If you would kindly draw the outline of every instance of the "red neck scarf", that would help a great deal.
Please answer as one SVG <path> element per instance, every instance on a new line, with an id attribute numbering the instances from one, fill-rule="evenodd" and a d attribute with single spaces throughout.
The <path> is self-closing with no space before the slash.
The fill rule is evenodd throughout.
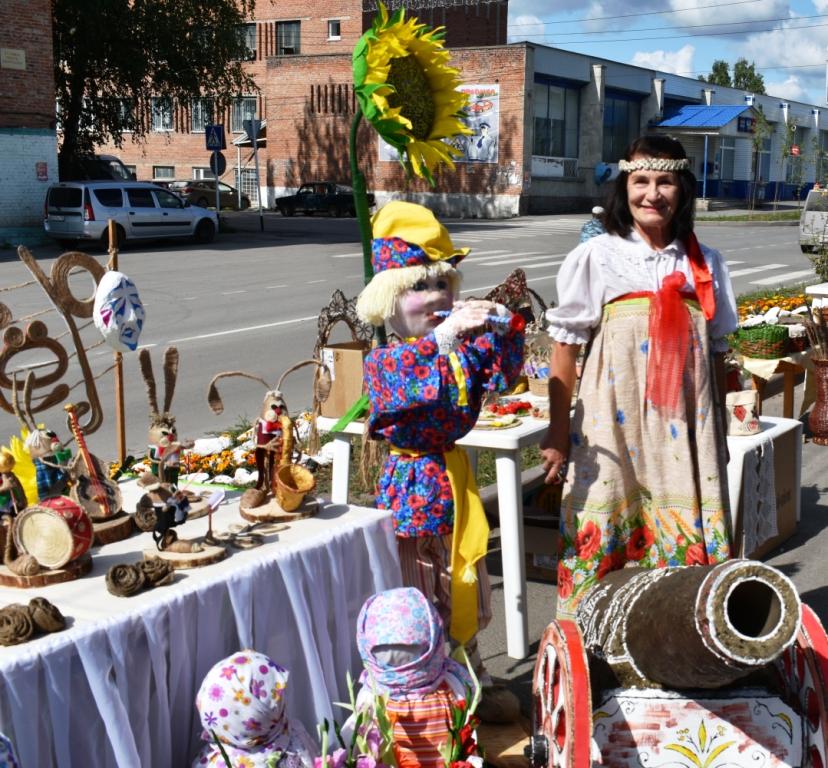
<path id="1" fill-rule="evenodd" d="M 715 313 L 715 296 L 712 275 L 702 254 L 700 246 L 695 234 L 691 231 L 685 242 L 685 246 L 695 284 L 695 291 L 706 320 L 710 321 Z"/>

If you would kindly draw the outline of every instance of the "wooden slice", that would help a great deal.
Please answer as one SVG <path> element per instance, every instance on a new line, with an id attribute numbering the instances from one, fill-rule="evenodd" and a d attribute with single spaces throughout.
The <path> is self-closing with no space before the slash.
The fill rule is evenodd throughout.
<path id="1" fill-rule="evenodd" d="M 255 507 L 246 507 L 240 503 L 239 511 L 242 518 L 252 523 L 275 522 L 288 522 L 314 516 L 319 512 L 319 501 L 314 498 L 305 500 L 302 505 L 292 512 L 286 512 L 274 498 L 270 498 L 265 504 Z"/>
<path id="2" fill-rule="evenodd" d="M 155 549 L 144 550 L 143 555 L 145 560 L 157 558 L 169 561 L 174 569 L 190 569 L 209 565 L 223 560 L 226 555 L 226 547 L 202 544 L 203 549 L 199 552 L 187 553 L 172 552 Z"/>
<path id="3" fill-rule="evenodd" d="M 94 537 L 93 544 L 98 546 L 112 543 L 123 540 L 130 537 L 136 528 L 134 522 L 133 517 L 122 511 L 118 513 L 114 516 L 100 521 L 93 521 L 93 525 Z"/>
<path id="4" fill-rule="evenodd" d="M 70 562 L 61 569 L 51 570 L 44 570 L 32 576 L 23 576 L 12 573 L 6 566 L 0 564 L 0 585 L 18 588 L 36 588 L 69 581 L 77 579 L 89 572 L 92 566 L 92 558 L 88 553 Z"/>
<path id="5" fill-rule="evenodd" d="M 207 502 L 210 492 L 204 492 L 200 494 L 194 493 L 186 492 L 190 502 L 190 506 L 187 515 L 188 520 L 200 518 L 206 516 L 209 510 L 209 506 Z"/>

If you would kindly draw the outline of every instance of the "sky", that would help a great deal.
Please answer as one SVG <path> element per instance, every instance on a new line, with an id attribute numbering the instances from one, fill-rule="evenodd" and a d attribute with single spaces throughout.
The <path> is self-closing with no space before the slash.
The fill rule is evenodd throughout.
<path id="1" fill-rule="evenodd" d="M 828 0 L 509 0 L 508 42 L 528 40 L 563 49 L 695 78 L 709 73 L 714 60 L 721 59 L 732 65 L 740 58 L 746 58 L 764 78 L 766 94 L 822 106 L 826 105 L 826 58 L 828 54 Z"/>

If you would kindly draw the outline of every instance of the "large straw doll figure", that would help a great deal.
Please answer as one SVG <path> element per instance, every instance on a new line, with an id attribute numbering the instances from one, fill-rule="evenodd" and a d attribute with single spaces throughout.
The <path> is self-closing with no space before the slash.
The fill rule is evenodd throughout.
<path id="1" fill-rule="evenodd" d="M 369 426 L 371 437 L 386 439 L 391 449 L 377 487 L 377 507 L 392 510 L 405 585 L 418 588 L 435 603 L 454 645 L 464 645 L 483 685 L 482 719 L 509 720 L 517 714 L 517 701 L 503 689 L 493 687 L 477 652 L 477 634 L 491 619 L 489 580 L 484 561 L 489 530 L 466 453 L 454 444 L 474 427 L 485 392 L 506 390 L 519 376 L 523 351 L 523 320 L 502 306 L 484 300 L 457 301 L 460 277 L 455 266 L 470 250 L 455 248 L 448 232 L 426 207 L 396 200 L 381 208 L 372 219 L 372 257 L 374 276 L 358 298 L 357 311 L 362 320 L 378 326 L 387 321 L 400 342 L 374 349 L 366 359 L 364 373 L 370 403 Z"/>

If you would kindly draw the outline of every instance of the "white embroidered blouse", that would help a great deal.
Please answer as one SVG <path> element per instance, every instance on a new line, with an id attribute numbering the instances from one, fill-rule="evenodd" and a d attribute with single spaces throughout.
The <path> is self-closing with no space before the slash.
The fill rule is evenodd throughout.
<path id="1" fill-rule="evenodd" d="M 653 250 L 634 229 L 627 239 L 608 234 L 596 236 L 581 244 L 568 254 L 557 275 L 558 305 L 545 313 L 550 324 L 549 333 L 552 340 L 569 344 L 584 344 L 589 341 L 592 329 L 599 325 L 605 304 L 627 293 L 658 290 L 666 276 L 677 270 L 685 274 L 688 286 L 695 287 L 692 272 L 683 242 L 676 240 L 662 250 Z M 729 347 L 725 337 L 738 328 L 738 318 L 733 291 L 727 267 L 718 251 L 699 245 L 712 275 L 716 305 L 715 315 L 708 324 L 712 352 L 726 352 Z"/>

